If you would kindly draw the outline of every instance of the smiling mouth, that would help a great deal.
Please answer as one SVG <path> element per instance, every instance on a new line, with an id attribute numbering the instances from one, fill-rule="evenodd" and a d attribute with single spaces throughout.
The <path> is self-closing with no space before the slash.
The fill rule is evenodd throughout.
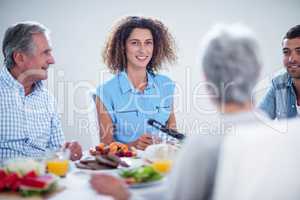
<path id="1" fill-rule="evenodd" d="M 148 56 L 136 56 L 136 59 L 140 61 L 146 61 L 148 58 Z"/>
<path id="2" fill-rule="evenodd" d="M 296 69 L 300 68 L 300 66 L 298 65 L 289 65 L 288 68 L 292 69 Z"/>

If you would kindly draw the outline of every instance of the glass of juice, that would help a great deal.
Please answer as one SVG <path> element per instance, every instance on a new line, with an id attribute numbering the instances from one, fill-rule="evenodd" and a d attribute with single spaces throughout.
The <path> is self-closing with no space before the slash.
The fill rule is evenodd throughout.
<path id="1" fill-rule="evenodd" d="M 47 171 L 49 173 L 51 173 L 61 177 L 65 177 L 69 169 L 69 159 L 68 161 L 69 155 L 70 154 L 68 151 L 64 150 L 61 150 L 56 152 L 46 161 Z"/>
<path id="2" fill-rule="evenodd" d="M 161 173 L 168 173 L 171 169 L 173 161 L 174 160 L 177 149 L 172 145 L 164 143 L 160 144 L 157 144 L 148 146 L 145 151 L 144 155 L 144 159 L 151 162 L 151 166 L 156 170 Z"/>
<path id="3" fill-rule="evenodd" d="M 172 164 L 173 161 L 171 160 L 164 159 L 166 160 L 157 160 L 153 162 L 151 166 L 157 171 L 164 174 L 165 173 L 167 173 L 171 170 Z"/>

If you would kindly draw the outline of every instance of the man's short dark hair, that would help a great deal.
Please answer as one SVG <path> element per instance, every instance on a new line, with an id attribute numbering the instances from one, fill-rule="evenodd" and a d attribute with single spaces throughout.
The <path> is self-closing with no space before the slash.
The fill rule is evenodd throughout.
<path id="1" fill-rule="evenodd" d="M 283 39 L 293 39 L 299 37 L 300 37 L 300 25 L 297 25 L 289 29 L 287 33 L 285 35 Z"/>

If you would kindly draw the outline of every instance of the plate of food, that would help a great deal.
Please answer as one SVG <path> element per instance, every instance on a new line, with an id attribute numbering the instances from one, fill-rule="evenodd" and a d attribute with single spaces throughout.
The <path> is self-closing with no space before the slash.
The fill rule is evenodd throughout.
<path id="1" fill-rule="evenodd" d="M 113 154 L 108 154 L 106 155 L 99 155 L 86 157 L 76 162 L 75 161 L 75 165 L 78 169 L 89 170 L 94 170 L 92 171 L 99 170 L 109 170 L 121 168 L 127 168 L 131 166 L 127 163 L 128 162 L 122 160 L 122 159 L 117 156 Z"/>
<path id="2" fill-rule="evenodd" d="M 121 143 L 117 142 L 113 142 L 108 145 L 101 143 L 97 145 L 94 147 L 90 148 L 89 153 L 90 151 L 90 155 L 94 156 L 101 155 L 113 154 L 119 157 L 135 157 L 137 156 L 137 152 L 135 148 L 131 147 L 130 147 L 126 144 Z"/>
<path id="3" fill-rule="evenodd" d="M 0 170 L 0 194 L 7 197 L 16 196 L 19 198 L 23 197 L 38 196 L 44 196 L 54 192 L 58 191 L 58 182 L 59 178 L 54 175 L 45 173 L 45 165 L 39 162 L 32 159 L 17 159 L 15 160 L 11 160 L 5 163 Z"/>
<path id="4" fill-rule="evenodd" d="M 161 184 L 163 180 L 164 176 L 155 170 L 153 167 L 149 166 L 142 166 L 132 169 L 125 169 L 120 172 L 119 175 L 125 182 L 130 188 L 138 188 L 154 186 L 154 185 Z"/>

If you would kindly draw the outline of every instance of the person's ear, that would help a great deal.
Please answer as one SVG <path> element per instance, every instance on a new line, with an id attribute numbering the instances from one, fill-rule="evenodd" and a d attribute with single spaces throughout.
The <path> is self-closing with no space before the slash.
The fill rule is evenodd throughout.
<path id="1" fill-rule="evenodd" d="M 25 60 L 25 54 L 21 52 L 14 52 L 13 54 L 13 58 L 16 65 L 18 66 L 22 66 Z"/>

